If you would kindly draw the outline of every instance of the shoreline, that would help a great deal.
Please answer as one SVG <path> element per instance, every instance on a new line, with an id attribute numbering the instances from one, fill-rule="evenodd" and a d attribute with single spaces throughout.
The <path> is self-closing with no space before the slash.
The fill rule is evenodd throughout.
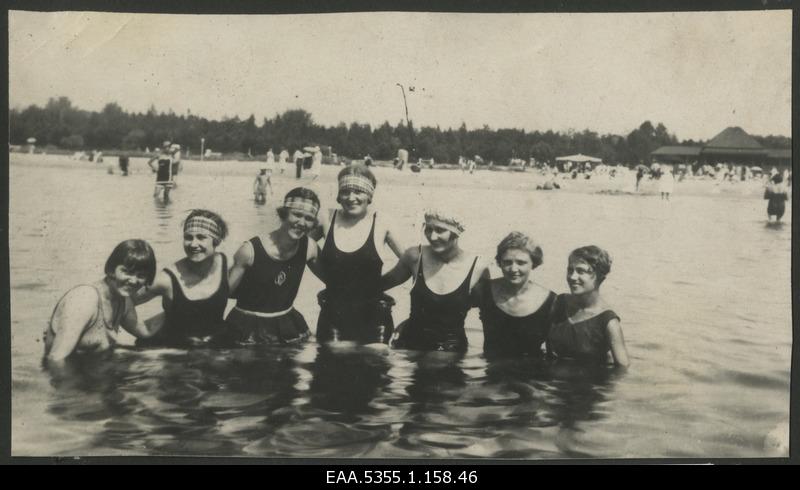
<path id="1" fill-rule="evenodd" d="M 467 189 L 523 190 L 539 193 L 569 193 L 596 194 L 606 196 L 660 196 L 657 180 L 642 180 L 639 191 L 635 191 L 635 174 L 630 172 L 626 175 L 612 179 L 604 175 L 593 175 L 591 179 L 585 179 L 582 175 L 575 179 L 564 173 L 554 180 L 562 187 L 556 190 L 540 190 L 535 188 L 549 179 L 536 171 L 492 170 L 485 168 L 476 169 L 474 173 L 458 172 L 459 168 L 425 168 L 416 174 L 406 168 L 399 171 L 390 166 L 376 165 L 371 168 L 382 185 L 453 187 Z M 672 197 L 688 196 L 761 200 L 766 180 L 753 179 L 748 181 L 723 182 L 706 177 L 692 178 L 675 182 Z M 108 173 L 109 169 L 113 170 L 113 176 L 120 176 L 117 157 L 105 155 L 102 164 L 84 160 L 75 160 L 66 155 L 9 153 L 9 166 L 14 166 L 92 170 Z M 264 162 L 256 160 L 249 161 L 231 160 L 182 160 L 182 175 L 192 175 L 218 177 L 238 176 L 247 177 L 254 176 Z M 150 176 L 152 172 L 147 165 L 148 157 L 130 157 L 129 175 L 135 177 Z M 336 175 L 344 166 L 322 165 L 319 182 L 335 181 Z M 294 180 L 295 164 L 287 164 L 284 173 L 276 172 L 271 177 L 275 180 Z M 310 181 L 304 177 L 297 182 L 305 186 Z"/>

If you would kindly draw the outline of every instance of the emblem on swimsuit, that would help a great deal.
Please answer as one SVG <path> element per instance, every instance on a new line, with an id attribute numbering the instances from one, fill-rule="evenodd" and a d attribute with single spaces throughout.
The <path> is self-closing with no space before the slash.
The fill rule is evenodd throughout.
<path id="1" fill-rule="evenodd" d="M 275 283 L 275 284 L 279 285 L 279 286 L 286 282 L 286 275 L 284 271 L 282 271 L 276 276 Z"/>

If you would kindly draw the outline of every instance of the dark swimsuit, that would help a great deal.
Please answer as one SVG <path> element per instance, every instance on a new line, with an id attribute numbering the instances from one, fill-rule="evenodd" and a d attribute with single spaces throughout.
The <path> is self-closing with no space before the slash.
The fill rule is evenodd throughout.
<path id="1" fill-rule="evenodd" d="M 156 184 L 171 184 L 173 180 L 171 158 L 158 158 L 158 166 L 156 178 Z"/>
<path id="2" fill-rule="evenodd" d="M 767 193 L 768 197 L 768 205 L 767 210 L 768 216 L 776 216 L 779 220 L 784 215 L 785 211 L 785 203 L 788 198 L 787 194 L 783 192 L 774 193 L 770 189 Z"/>
<path id="3" fill-rule="evenodd" d="M 296 343 L 306 340 L 311 334 L 304 318 L 293 306 L 306 265 L 308 246 L 308 237 L 304 236 L 299 241 L 297 251 L 293 257 L 285 261 L 276 260 L 268 255 L 259 237 L 254 237 L 249 240 L 254 251 L 253 265 L 246 270 L 234 296 L 237 300 L 237 305 L 229 314 L 226 320 L 234 342 L 241 345 L 258 344 L 277 344 Z"/>
<path id="4" fill-rule="evenodd" d="M 394 330 L 391 308 L 395 301 L 380 292 L 380 281 L 383 262 L 377 250 L 374 237 L 376 214 L 374 214 L 371 228 L 365 243 L 354 252 L 343 252 L 335 246 L 334 230 L 337 211 L 334 212 L 328 235 L 320 255 L 320 265 L 325 276 L 326 288 L 319 296 L 321 309 L 317 325 L 317 339 L 321 342 L 336 340 L 348 340 L 364 343 L 387 343 Z"/>
<path id="5" fill-rule="evenodd" d="M 222 259 L 220 284 L 216 291 L 205 299 L 191 300 L 186 297 L 182 286 L 175 273 L 169 269 L 163 269 L 171 279 L 173 297 L 170 302 L 166 297 L 162 298 L 162 306 L 165 313 L 165 324 L 152 338 L 138 340 L 136 345 L 164 345 L 180 347 L 209 341 L 214 337 L 220 335 L 224 329 L 223 317 L 229 293 L 229 286 L 227 278 L 227 260 L 225 254 L 220 254 Z"/>
<path id="6" fill-rule="evenodd" d="M 560 358 L 568 358 L 603 363 L 608 362 L 608 353 L 610 349 L 610 340 L 607 333 L 607 325 L 613 319 L 619 319 L 618 315 L 611 310 L 607 310 L 591 318 L 574 323 L 569 320 L 566 305 L 566 295 L 562 294 L 557 297 L 553 309 L 553 317 L 551 329 L 548 336 L 547 344 L 551 353 Z"/>
<path id="7" fill-rule="evenodd" d="M 490 284 L 486 283 L 486 292 L 479 306 L 484 335 L 484 353 L 489 356 L 507 356 L 538 355 L 542 354 L 541 347 L 546 340 L 550 328 L 551 312 L 556 297 L 556 293 L 550 292 L 541 306 L 533 313 L 520 317 L 511 315 L 503 311 L 496 305 Z"/>
<path id="8" fill-rule="evenodd" d="M 444 294 L 435 293 L 427 287 L 423 273 L 422 258 L 422 251 L 420 248 L 420 261 L 415 282 L 410 294 L 411 300 L 411 310 L 409 319 L 400 326 L 400 335 L 394 347 L 403 349 L 466 352 L 468 345 L 464 324 L 467 314 L 471 306 L 470 295 L 470 286 L 473 271 L 477 262 L 476 257 L 465 279 L 454 291 Z"/>

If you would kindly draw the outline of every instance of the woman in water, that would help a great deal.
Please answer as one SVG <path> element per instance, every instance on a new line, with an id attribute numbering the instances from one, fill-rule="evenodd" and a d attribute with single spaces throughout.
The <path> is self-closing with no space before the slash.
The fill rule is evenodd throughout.
<path id="1" fill-rule="evenodd" d="M 772 221 L 772 217 L 775 216 L 775 222 L 779 222 L 784 214 L 785 212 L 785 203 L 788 199 L 788 192 L 786 187 L 783 183 L 783 176 L 779 173 L 775 173 L 771 178 L 766 188 L 764 198 L 768 200 L 768 205 L 767 210 L 768 216 L 768 220 Z"/>
<path id="2" fill-rule="evenodd" d="M 152 286 L 136 297 L 137 305 L 161 295 L 165 315 L 155 336 L 137 343 L 143 345 L 166 345 L 178 347 L 205 345 L 223 330 L 223 319 L 228 297 L 227 257 L 215 250 L 227 235 L 227 224 L 217 213 L 203 209 L 194 209 L 188 215 L 183 224 L 183 248 L 186 255 L 169 267 L 164 268 L 157 276 Z"/>
<path id="3" fill-rule="evenodd" d="M 170 141 L 165 141 L 161 149 L 159 149 L 158 154 L 150 159 L 148 163 L 153 173 L 156 173 L 156 180 L 153 195 L 156 199 L 161 191 L 164 201 L 168 201 L 170 189 L 174 188 L 175 184 L 172 163 L 172 157 L 170 153 Z"/>
<path id="4" fill-rule="evenodd" d="M 611 359 L 615 365 L 628 366 L 629 361 L 619 317 L 600 296 L 599 288 L 609 272 L 612 261 L 607 252 L 595 246 L 586 246 L 575 250 L 568 256 L 567 279 L 571 294 L 558 295 L 553 308 L 552 324 L 546 343 L 548 352 L 558 358 L 568 358 L 601 363 L 608 363 Z"/>
<path id="5" fill-rule="evenodd" d="M 331 211 L 329 220 L 323 226 L 325 240 L 320 256 L 320 266 L 325 279 L 326 289 L 319 294 L 321 310 L 317 325 L 317 339 L 321 342 L 341 340 L 353 341 L 364 344 L 379 343 L 388 343 L 394 327 L 391 315 L 392 299 L 381 292 L 380 285 L 383 262 L 378 250 L 386 244 L 399 257 L 403 251 L 386 225 L 386 219 L 379 219 L 377 212 L 369 212 L 377 181 L 369 168 L 363 165 L 352 165 L 343 169 L 338 176 L 338 192 L 337 201 L 341 207 Z"/>
<path id="6" fill-rule="evenodd" d="M 468 346 L 464 325 L 465 318 L 472 303 L 471 292 L 481 278 L 488 279 L 487 264 L 479 262 L 479 257 L 462 250 L 458 243 L 459 237 L 465 230 L 463 222 L 451 213 L 430 211 L 425 214 L 424 234 L 429 244 L 407 249 L 395 267 L 382 278 L 382 289 L 386 290 L 401 284 L 414 275 L 415 279 L 411 292 L 411 310 L 409 319 L 399 325 L 395 337 L 394 347 L 415 350 L 465 352 Z"/>
<path id="7" fill-rule="evenodd" d="M 318 245 L 306 235 L 317 225 L 317 218 L 320 202 L 316 194 L 308 188 L 297 187 L 287 193 L 282 206 L 277 209 L 280 220 L 280 226 L 264 236 L 255 236 L 241 246 L 234 256 L 234 264 L 229 273 L 230 288 L 238 302 L 227 317 L 228 329 L 226 336 L 239 345 L 262 344 L 281 344 L 298 343 L 306 340 L 311 335 L 303 315 L 292 307 L 307 263 L 317 275 Z"/>
<path id="8" fill-rule="evenodd" d="M 496 261 L 503 274 L 501 278 L 482 281 L 476 289 L 484 335 L 484 353 L 488 356 L 499 356 L 540 355 L 550 327 L 550 313 L 556 297 L 555 293 L 536 283 L 531 276 L 532 271 L 543 263 L 543 253 L 541 247 L 529 237 L 519 232 L 512 232 L 497 245 Z"/>
<path id="9" fill-rule="evenodd" d="M 56 304 L 44 335 L 45 359 L 49 362 L 61 362 L 74 353 L 106 351 L 114 346 L 120 326 L 133 335 L 140 338 L 152 335 L 146 326 L 139 322 L 131 296 L 144 285 L 152 282 L 155 275 L 156 259 L 150 244 L 142 240 L 126 240 L 115 247 L 105 264 L 105 277 L 91 284 L 77 286 L 68 291 Z"/>

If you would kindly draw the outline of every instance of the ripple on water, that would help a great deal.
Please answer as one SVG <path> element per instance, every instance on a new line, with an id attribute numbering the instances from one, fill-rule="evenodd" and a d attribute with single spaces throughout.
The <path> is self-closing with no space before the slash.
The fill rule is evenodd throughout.
<path id="1" fill-rule="evenodd" d="M 392 431 L 390 426 L 358 427 L 348 424 L 318 420 L 311 421 L 306 420 L 294 425 L 286 426 L 278 429 L 274 434 L 249 445 L 244 448 L 245 453 L 255 455 L 272 455 L 302 457 L 341 457 L 345 458 L 365 455 L 379 441 L 384 440 L 389 437 Z"/>
<path id="2" fill-rule="evenodd" d="M 779 390 L 783 392 L 788 392 L 789 388 L 789 383 L 788 374 L 786 375 L 775 373 L 771 375 L 735 370 L 721 370 L 720 375 L 723 379 L 748 388 L 753 388 L 767 390 Z"/>
<path id="3" fill-rule="evenodd" d="M 26 291 L 30 291 L 44 288 L 47 285 L 44 283 L 20 283 L 18 284 L 11 284 L 11 288 L 15 290 Z"/>

